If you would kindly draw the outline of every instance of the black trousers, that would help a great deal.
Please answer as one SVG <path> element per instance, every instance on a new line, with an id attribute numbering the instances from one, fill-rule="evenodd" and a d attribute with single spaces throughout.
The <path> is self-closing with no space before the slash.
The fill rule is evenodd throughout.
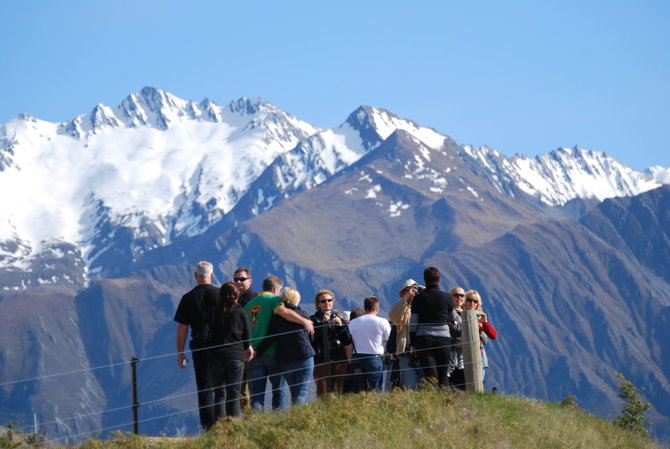
<path id="1" fill-rule="evenodd" d="M 207 430 L 215 423 L 214 404 L 214 393 L 209 375 L 208 359 L 206 350 L 192 350 L 192 357 L 196 383 L 200 422 L 203 429 Z"/>
<path id="2" fill-rule="evenodd" d="M 210 378 L 214 391 L 214 421 L 226 416 L 234 416 L 238 417 L 242 415 L 240 399 L 245 364 L 243 360 L 235 359 L 227 359 L 214 357 L 209 360 Z"/>
<path id="3" fill-rule="evenodd" d="M 448 373 L 448 366 L 452 341 L 450 337 L 422 336 L 417 336 L 415 340 L 415 352 L 417 353 L 425 379 L 437 382 L 437 386 L 449 386 Z"/>

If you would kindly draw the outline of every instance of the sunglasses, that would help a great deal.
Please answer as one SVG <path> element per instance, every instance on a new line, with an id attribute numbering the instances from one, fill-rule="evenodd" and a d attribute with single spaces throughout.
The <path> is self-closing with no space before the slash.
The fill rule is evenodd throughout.
<path id="1" fill-rule="evenodd" d="M 473 299 L 467 299 L 467 302 L 478 303 L 479 303 L 479 300 Z"/>
<path id="2" fill-rule="evenodd" d="M 236 282 L 243 282 L 249 279 L 252 279 L 249 277 L 237 277 L 233 279 Z"/>
<path id="3" fill-rule="evenodd" d="M 320 300 L 320 304 L 321 302 L 322 304 L 331 302 L 334 300 L 331 298 L 327 299 L 324 299 Z"/>
<path id="4" fill-rule="evenodd" d="M 462 298 L 466 296 L 465 295 L 460 293 L 456 293 L 451 296 Z"/>

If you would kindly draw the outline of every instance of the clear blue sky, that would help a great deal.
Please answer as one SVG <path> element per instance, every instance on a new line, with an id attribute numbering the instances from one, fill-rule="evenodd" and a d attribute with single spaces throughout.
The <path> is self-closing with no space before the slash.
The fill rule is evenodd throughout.
<path id="1" fill-rule="evenodd" d="M 653 165 L 670 166 L 670 0 L 427 1 L 365 0 L 245 1 L 99 0 L 0 0 L 0 125 L 23 112 L 57 123 L 91 111 L 98 102 L 115 107 L 128 95 L 146 86 L 161 88 L 183 98 L 199 101 L 206 97 L 222 106 L 239 97 L 261 97 L 320 128 L 338 127 L 359 104 L 378 106 L 450 136 L 461 144 L 487 145 L 509 155 L 520 153 L 531 156 L 574 145 L 606 152 L 638 170 Z"/>

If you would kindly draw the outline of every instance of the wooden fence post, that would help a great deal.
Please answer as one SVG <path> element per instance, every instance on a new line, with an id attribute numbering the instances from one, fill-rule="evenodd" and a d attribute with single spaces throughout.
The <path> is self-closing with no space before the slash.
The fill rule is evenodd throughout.
<path id="1" fill-rule="evenodd" d="M 470 392 L 481 393 L 484 391 L 483 386 L 483 375 L 481 358 L 479 328 L 476 310 L 465 310 L 461 312 L 462 319 L 461 328 L 461 347 L 463 356 L 466 390 Z"/>

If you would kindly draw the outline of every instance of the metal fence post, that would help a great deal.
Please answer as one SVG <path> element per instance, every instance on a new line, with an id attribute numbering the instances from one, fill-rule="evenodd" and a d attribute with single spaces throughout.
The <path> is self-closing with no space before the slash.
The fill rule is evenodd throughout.
<path id="1" fill-rule="evenodd" d="M 131 366 L 132 388 L 132 403 L 133 425 L 133 433 L 137 435 L 138 433 L 138 409 L 140 405 L 138 401 L 137 390 L 137 371 L 136 367 L 139 359 L 133 356 L 131 359 Z"/>

